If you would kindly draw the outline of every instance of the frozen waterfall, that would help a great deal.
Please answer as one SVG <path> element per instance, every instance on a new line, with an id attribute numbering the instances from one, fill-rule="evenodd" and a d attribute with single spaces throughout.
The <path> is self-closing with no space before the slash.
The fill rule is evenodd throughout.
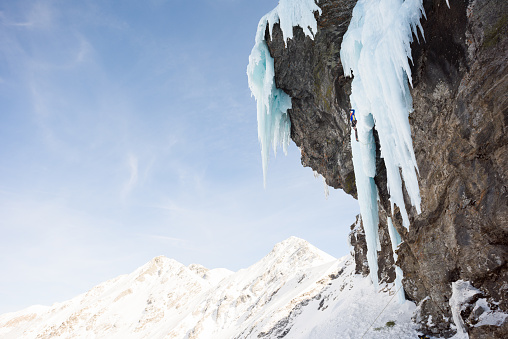
<path id="1" fill-rule="evenodd" d="M 392 211 L 396 205 L 400 208 L 404 227 L 410 227 L 403 196 L 403 181 L 412 205 L 420 213 L 420 195 L 417 175 L 418 169 L 413 149 L 408 116 L 412 109 L 412 99 L 410 95 L 411 73 L 409 63 L 413 33 L 418 39 L 418 28 L 423 37 L 420 20 L 424 12 L 422 0 L 359 0 L 355 6 L 350 24 L 342 42 L 340 54 L 346 76 L 354 76 L 352 84 L 351 104 L 357 113 L 359 141 L 352 137 L 353 162 L 359 201 L 368 249 L 367 255 L 373 283 L 377 286 L 377 251 L 380 247 L 378 232 L 378 194 L 374 179 L 376 172 L 376 147 L 373 130 L 377 131 L 379 137 L 381 156 L 384 160 L 387 173 L 387 184 Z M 258 136 L 261 146 L 264 180 L 266 184 L 266 173 L 271 147 L 275 153 L 280 145 L 286 152 L 290 136 L 290 121 L 287 111 L 291 106 L 291 97 L 275 85 L 274 61 L 269 52 L 264 36 L 267 25 L 271 36 L 274 23 L 280 23 L 285 44 L 293 35 L 293 26 L 300 26 L 306 35 L 312 38 L 318 30 L 314 12 L 322 13 L 314 0 L 280 0 L 278 6 L 259 21 L 255 43 L 250 55 L 247 71 L 250 89 L 257 102 Z M 400 239 L 390 222 L 390 229 L 394 251 Z M 400 282 L 402 271 L 397 269 L 397 286 Z"/>
<path id="2" fill-rule="evenodd" d="M 375 169 L 375 148 L 373 132 L 374 127 L 379 137 L 381 156 L 384 160 L 387 173 L 387 184 L 392 210 L 396 204 L 400 209 L 404 226 L 409 228 L 409 221 L 403 197 L 402 179 L 412 204 L 420 214 L 420 196 L 417 175 L 417 165 L 414 153 L 408 116 L 412 109 L 412 101 L 409 90 L 411 79 L 411 72 L 408 60 L 412 58 L 410 45 L 414 33 L 418 38 L 418 27 L 423 37 L 420 20 L 424 12 L 422 0 L 359 0 L 354 9 L 351 21 L 342 43 L 340 52 L 345 74 L 354 77 L 352 82 L 351 105 L 356 111 L 359 142 L 351 136 L 353 157 L 359 202 L 367 240 L 369 265 L 373 283 L 377 284 L 377 249 L 379 245 L 377 207 L 377 191 L 374 183 Z"/>

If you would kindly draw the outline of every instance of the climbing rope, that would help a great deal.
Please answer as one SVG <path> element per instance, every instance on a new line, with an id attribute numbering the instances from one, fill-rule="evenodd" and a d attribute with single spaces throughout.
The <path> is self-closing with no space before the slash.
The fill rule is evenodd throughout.
<path id="1" fill-rule="evenodd" d="M 382 310 L 375 319 L 370 325 L 362 336 L 361 339 L 363 339 L 366 334 L 367 334 L 370 329 L 381 315 L 385 310 L 387 307 L 398 293 L 401 290 L 402 286 L 402 284 L 399 288 L 388 302 Z"/>

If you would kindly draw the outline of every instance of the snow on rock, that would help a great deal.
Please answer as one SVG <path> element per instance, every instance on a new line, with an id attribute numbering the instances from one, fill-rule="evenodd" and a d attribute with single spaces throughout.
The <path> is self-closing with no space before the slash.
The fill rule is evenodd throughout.
<path id="1" fill-rule="evenodd" d="M 492 311 L 485 298 L 481 298 L 476 302 L 474 307 L 472 313 L 475 314 L 481 313 L 478 320 L 478 323 L 474 325 L 475 327 L 487 325 L 501 326 L 505 322 L 508 317 L 508 314 L 506 314 L 497 310 L 493 310 Z"/>
<path id="2" fill-rule="evenodd" d="M 377 192 L 374 182 L 376 157 L 373 127 L 378 131 L 381 153 L 387 172 L 387 186 L 393 211 L 394 204 L 399 205 L 405 227 L 409 227 L 409 220 L 403 199 L 402 178 L 413 206 L 420 212 L 420 196 L 417 175 L 417 165 L 413 149 L 408 116 L 412 109 L 412 102 L 408 85 L 411 81 L 411 71 L 408 61 L 411 57 L 410 44 L 419 27 L 422 34 L 420 19 L 424 12 L 422 0 L 381 0 L 377 1 L 359 0 L 355 6 L 350 24 L 342 42 L 340 54 L 346 76 L 354 76 L 352 83 L 351 104 L 356 112 L 359 142 L 351 134 L 352 149 L 359 202 L 368 244 L 369 260 L 373 282 L 377 283 L 376 247 L 379 242 L 377 232 L 376 208 Z"/>
<path id="3" fill-rule="evenodd" d="M 321 13 L 321 9 L 316 4 L 314 0 L 280 0 L 277 7 L 260 19 L 258 26 L 254 46 L 249 57 L 249 63 L 247 69 L 249 87 L 257 102 L 258 138 L 260 142 L 263 167 L 263 174 L 265 184 L 269 156 L 271 146 L 276 155 L 277 147 L 281 146 L 286 154 L 290 138 L 290 121 L 287 112 L 292 106 L 291 97 L 282 90 L 276 87 L 275 80 L 274 63 L 265 40 L 265 31 L 268 24 L 270 35 L 274 24 L 279 23 L 283 33 L 284 41 L 293 37 L 293 26 L 300 26 L 307 36 L 313 37 L 317 30 L 317 23 L 314 16 L 315 12 Z"/>
<path id="4" fill-rule="evenodd" d="M 459 280 L 452 283 L 452 295 L 449 301 L 450 307 L 457 332 L 457 334 L 452 338 L 457 339 L 465 339 L 469 338 L 465 326 L 464 322 L 461 316 L 461 313 L 464 309 L 466 304 L 476 295 L 481 293 L 478 289 L 474 288 L 468 281 Z"/>
<path id="5" fill-rule="evenodd" d="M 275 246 L 271 252 L 258 262 L 247 268 L 234 273 L 224 269 L 210 270 L 195 264 L 188 267 L 166 257 L 157 257 L 130 274 L 121 276 L 96 286 L 88 292 L 68 301 L 48 307 L 36 306 L 17 312 L 0 315 L 0 337 L 7 339 L 42 338 L 205 338 L 350 338 L 375 338 L 416 337 L 415 325 L 409 320 L 415 305 L 406 301 L 402 306 L 393 301 L 394 286 L 384 286 L 383 292 L 377 292 L 368 278 L 354 274 L 354 260 L 349 256 L 340 259 L 336 259 L 299 238 L 291 237 Z"/>
<path id="6" fill-rule="evenodd" d="M 505 322 L 508 317 L 508 315 L 498 309 L 493 310 L 485 298 L 478 298 L 483 294 L 480 290 L 476 288 L 468 281 L 460 280 L 452 283 L 452 295 L 449 301 L 450 308 L 457 333 L 451 339 L 465 339 L 469 338 L 464 320 L 461 313 L 467 309 L 470 311 L 470 315 L 467 321 L 470 326 L 476 327 L 488 325 L 500 326 Z"/>
<path id="7" fill-rule="evenodd" d="M 194 311 L 199 315 L 188 317 L 181 322 L 181 329 L 192 327 L 194 336 L 207 334 L 215 338 L 234 338 L 240 333 L 240 337 L 255 336 L 261 332 L 269 330 L 277 321 L 287 315 L 295 304 L 318 293 L 320 285 L 316 285 L 316 281 L 323 276 L 336 261 L 336 259 L 299 238 L 291 237 L 275 246 L 271 252 L 257 263 L 246 269 L 240 271 L 223 280 L 219 286 L 209 292 L 208 296 Z M 240 327 L 231 327 L 232 323 L 242 324 Z"/>

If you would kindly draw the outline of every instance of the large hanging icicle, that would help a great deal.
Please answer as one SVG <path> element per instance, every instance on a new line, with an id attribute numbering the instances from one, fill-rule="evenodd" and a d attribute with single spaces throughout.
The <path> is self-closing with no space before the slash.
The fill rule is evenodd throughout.
<path id="1" fill-rule="evenodd" d="M 273 59 L 270 55 L 265 40 L 257 42 L 249 57 L 249 63 L 247 72 L 249 80 L 249 86 L 253 95 L 255 96 L 257 103 L 258 137 L 261 148 L 262 162 L 264 183 L 266 184 L 266 177 L 268 161 L 271 147 L 276 155 L 277 146 L 281 146 L 286 154 L 289 143 L 290 133 L 290 121 L 287 112 L 288 109 L 292 107 L 291 101 L 291 97 L 283 91 L 275 86 Z"/>
<path id="2" fill-rule="evenodd" d="M 372 132 L 374 125 L 378 133 L 381 150 L 381 156 L 385 162 L 387 173 L 387 184 L 392 210 L 395 204 L 400 207 L 404 226 L 409 228 L 409 220 L 404 203 L 402 185 L 403 180 L 412 204 L 420 214 L 420 196 L 417 175 L 417 165 L 413 149 L 408 115 L 412 110 L 412 102 L 407 81 L 411 82 L 411 72 L 408 61 L 411 57 L 410 45 L 413 34 L 418 34 L 417 26 L 423 36 L 420 18 L 424 13 L 422 0 L 359 0 L 354 8 L 352 18 L 341 47 L 341 59 L 346 76 L 354 76 L 352 84 L 351 105 L 356 111 L 359 142 L 352 138 L 353 159 L 363 159 L 354 163 L 357 186 L 362 182 L 372 182 L 375 175 L 375 147 Z M 378 242 L 378 226 L 375 218 L 370 218 L 373 223 L 369 224 L 363 213 L 374 213 L 372 206 L 373 195 L 377 196 L 377 191 L 370 189 L 371 193 L 359 187 L 358 195 L 366 236 L 375 240 L 367 241 L 369 256 L 377 257 L 376 248 Z M 376 271 L 376 279 L 371 272 L 375 284 L 377 280 L 377 258 L 375 267 L 371 267 L 371 271 Z"/>
<path id="3" fill-rule="evenodd" d="M 387 220 L 388 228 L 392 246 L 392 250 L 394 262 L 396 264 L 398 256 L 396 253 L 398 247 L 401 242 L 401 238 L 400 235 L 394 227 L 392 221 L 391 217 L 388 217 Z M 395 282 L 395 286 L 398 296 L 398 300 L 401 305 L 405 300 L 405 294 L 403 289 L 402 284 L 403 273 L 400 267 L 395 266 L 396 276 Z"/>
<path id="4" fill-rule="evenodd" d="M 317 30 L 317 23 L 314 16 L 314 12 L 322 13 L 320 9 L 313 0 L 280 0 L 278 6 L 262 18 L 259 22 L 256 35 L 255 44 L 249 57 L 249 63 L 247 71 L 249 86 L 257 102 L 258 136 L 261 146 L 264 181 L 266 185 L 266 175 L 271 146 L 276 155 L 277 147 L 282 146 L 284 152 L 286 153 L 290 138 L 290 122 L 287 110 L 292 107 L 291 102 L 291 97 L 275 85 L 274 61 L 270 54 L 264 37 L 267 24 L 271 35 L 274 24 L 279 21 L 285 43 L 293 36 L 293 26 L 300 26 L 306 35 L 313 37 Z"/>
<path id="5" fill-rule="evenodd" d="M 362 157 L 363 153 L 368 154 L 368 148 L 362 153 L 361 148 L 364 146 L 353 141 L 352 145 L 353 153 L 353 161 L 358 198 L 360 205 L 360 211 L 365 232 L 367 247 L 367 259 L 370 271 L 370 277 L 377 290 L 378 283 L 378 275 L 377 250 L 381 250 L 378 234 L 378 226 L 379 222 L 377 198 L 377 188 L 375 184 L 373 176 L 366 175 L 363 169 L 368 169 L 370 165 L 363 161 L 366 160 L 367 162 L 372 158 L 366 157 Z M 351 140 L 354 140 L 354 133 L 352 130 Z M 372 130 L 370 130 L 371 136 L 373 141 Z M 375 148 L 374 150 L 374 160 L 375 158 Z M 374 165 L 373 163 L 375 173 L 375 162 Z"/>

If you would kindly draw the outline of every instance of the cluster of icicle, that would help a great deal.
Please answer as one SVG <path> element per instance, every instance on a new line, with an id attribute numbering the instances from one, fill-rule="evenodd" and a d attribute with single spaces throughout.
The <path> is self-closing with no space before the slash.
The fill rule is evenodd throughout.
<path id="1" fill-rule="evenodd" d="M 317 23 L 314 16 L 314 12 L 322 13 L 320 9 L 313 0 L 280 0 L 278 6 L 259 20 L 254 46 L 249 57 L 249 64 L 247 68 L 249 87 L 257 102 L 258 137 L 260 142 L 263 167 L 263 174 L 265 185 L 268 162 L 271 147 L 276 155 L 277 147 L 281 146 L 286 154 L 290 138 L 290 120 L 286 111 L 292 107 L 291 97 L 282 90 L 276 87 L 275 82 L 274 61 L 269 52 L 265 37 L 265 32 L 267 25 L 271 36 L 274 23 L 279 23 L 283 34 L 284 42 L 293 37 L 293 26 L 299 26 L 303 29 L 304 33 L 312 38 L 317 30 Z"/>
<path id="2" fill-rule="evenodd" d="M 368 260 L 373 283 L 377 286 L 377 252 L 379 248 L 378 229 L 377 188 L 374 182 L 376 171 L 376 154 L 373 128 L 375 127 L 379 137 L 381 156 L 384 160 L 387 173 L 387 187 L 393 212 L 395 204 L 400 208 L 404 226 L 409 228 L 409 220 L 404 203 L 402 181 L 412 204 L 420 214 L 420 196 L 417 175 L 417 165 L 414 153 L 408 116 L 412 109 L 412 101 L 409 90 L 411 79 L 411 72 L 409 62 L 411 58 L 411 44 L 414 35 L 418 38 L 418 27 L 423 37 L 420 20 L 424 12 L 422 0 L 359 0 L 354 9 L 352 19 L 341 46 L 341 58 L 345 74 L 353 77 L 351 103 L 356 112 L 359 142 L 351 136 L 354 167 L 361 213 L 364 225 L 368 249 Z M 392 241 L 397 241 L 396 248 L 401 241 L 389 218 L 388 222 Z M 402 271 L 397 269 L 397 285 L 400 285 Z"/>
<path id="3" fill-rule="evenodd" d="M 384 160 L 387 172 L 387 188 L 389 192 L 392 212 L 396 204 L 400 209 L 404 226 L 409 228 L 409 221 L 404 202 L 402 184 L 403 180 L 412 205 L 420 212 L 420 196 L 417 175 L 417 165 L 413 149 L 408 116 L 412 109 L 412 101 L 409 90 L 411 74 L 408 60 L 411 56 L 410 44 L 414 35 L 418 36 L 418 27 L 423 37 L 420 19 L 424 13 L 422 0 L 359 0 L 354 8 L 352 18 L 341 47 L 341 58 L 345 74 L 354 77 L 352 84 L 351 105 L 357 111 L 359 142 L 352 136 L 353 161 L 361 213 L 366 235 L 370 273 L 373 282 L 377 287 L 377 252 L 380 248 L 378 232 L 378 194 L 374 179 L 376 172 L 376 149 L 373 131 L 374 125 L 378 133 L 381 150 L 381 156 Z M 318 30 L 314 12 L 322 13 L 314 0 L 280 0 L 278 6 L 260 20 L 256 35 L 255 45 L 251 53 L 247 70 L 250 88 L 257 101 L 258 135 L 260 141 L 265 183 L 270 147 L 275 152 L 280 145 L 286 152 L 290 136 L 290 123 L 287 110 L 291 108 L 291 97 L 275 86 L 274 62 L 269 52 L 265 39 L 265 32 L 267 25 L 271 36 L 274 23 L 280 24 L 285 42 L 293 37 L 293 26 L 300 26 L 311 39 Z M 389 218 L 388 223 L 394 252 L 400 242 L 400 237 Z M 402 271 L 397 269 L 396 284 L 400 291 Z"/>

